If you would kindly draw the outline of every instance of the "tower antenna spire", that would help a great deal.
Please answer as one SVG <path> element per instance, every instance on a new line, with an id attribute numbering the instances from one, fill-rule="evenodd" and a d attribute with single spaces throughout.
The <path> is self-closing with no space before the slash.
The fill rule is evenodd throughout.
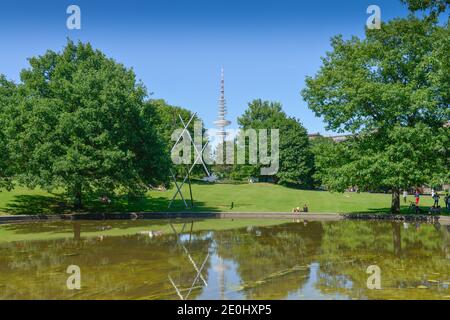
<path id="1" fill-rule="evenodd" d="M 225 119 L 226 111 L 225 89 L 224 80 L 224 70 L 222 67 L 221 69 L 220 96 L 219 101 L 218 118 L 214 123 L 218 128 L 218 135 L 223 137 L 224 138 L 226 137 L 227 133 L 225 129 L 225 127 L 231 124 L 231 122 Z"/>

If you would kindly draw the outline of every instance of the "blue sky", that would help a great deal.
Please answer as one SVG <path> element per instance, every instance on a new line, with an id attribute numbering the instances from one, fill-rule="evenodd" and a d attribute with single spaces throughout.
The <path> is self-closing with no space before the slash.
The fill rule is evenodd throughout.
<path id="1" fill-rule="evenodd" d="M 325 131 L 323 122 L 308 109 L 300 94 L 306 75 L 314 75 L 320 67 L 321 58 L 329 48 L 329 38 L 337 34 L 362 36 L 368 15 L 365 11 L 370 4 L 380 5 L 383 21 L 407 14 L 406 8 L 397 0 L 316 0 L 312 1 L 294 0 L 132 0 L 124 1 L 82 0 L 33 1 L 15 0 L 0 2 L 0 73 L 18 82 L 20 70 L 28 66 L 26 58 L 44 53 L 48 49 L 60 51 L 68 37 L 74 40 L 88 41 L 107 55 L 133 69 L 155 98 L 162 98 L 171 104 L 181 106 L 198 112 L 207 127 L 212 127 L 217 113 L 217 102 L 219 95 L 220 67 L 225 69 L 226 93 L 229 119 L 233 122 L 231 127 L 237 127 L 236 119 L 245 109 L 249 101 L 259 98 L 281 102 L 287 115 L 298 117 L 309 132 L 330 133 Z M 81 7 L 82 30 L 67 30 L 66 25 L 66 9 L 71 3 Z"/>

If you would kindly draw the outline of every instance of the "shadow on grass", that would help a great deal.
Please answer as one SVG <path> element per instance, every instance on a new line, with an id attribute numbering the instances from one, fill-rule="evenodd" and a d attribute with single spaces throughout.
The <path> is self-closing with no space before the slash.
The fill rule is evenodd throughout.
<path id="1" fill-rule="evenodd" d="M 99 213 L 118 212 L 122 213 L 131 212 L 216 212 L 221 211 L 217 208 L 207 207 L 204 202 L 194 202 L 194 207 L 187 210 L 182 199 L 175 199 L 170 208 L 168 207 L 169 201 L 166 197 L 144 197 L 136 199 L 130 199 L 126 196 L 122 196 L 114 198 L 111 204 L 105 204 L 100 201 L 100 197 L 93 197 L 85 199 L 84 209 L 78 210 L 78 212 L 94 212 Z M 0 208 L 1 211 L 11 215 L 46 215 L 65 214 L 77 212 L 74 208 L 69 201 L 60 195 L 53 194 L 48 196 L 40 195 L 18 195 L 3 208 Z M 186 199 L 188 206 L 192 204 Z"/>
<path id="2" fill-rule="evenodd" d="M 30 215 L 36 215 L 59 214 L 69 212 L 71 208 L 69 207 L 61 196 L 57 195 L 43 196 L 45 195 L 17 195 L 11 202 L 7 203 L 6 207 L 0 209 L 2 211 L 8 214 L 15 215 L 19 215 L 23 214 Z"/>
<path id="3" fill-rule="evenodd" d="M 349 214 L 391 214 L 391 209 L 390 207 L 386 207 L 384 208 L 370 208 L 366 210 L 364 210 L 349 212 Z M 401 207 L 400 210 L 400 214 L 405 215 L 428 215 L 429 213 L 430 207 L 428 206 L 420 206 L 420 211 L 417 213 L 408 207 Z M 449 215 L 450 213 L 444 208 L 445 209 L 441 209 L 441 211 L 439 215 Z M 432 215 L 436 215 L 438 214 L 434 214 Z"/>
<path id="4" fill-rule="evenodd" d="M 185 199 L 189 208 L 187 209 L 182 199 L 175 199 L 172 203 L 171 207 L 169 209 L 169 200 L 165 197 L 151 197 L 147 196 L 142 198 L 129 200 L 126 196 L 115 198 L 110 206 L 103 204 L 98 201 L 91 202 L 87 204 L 88 211 L 99 212 L 185 212 L 215 212 L 220 211 L 216 208 L 206 206 L 204 202 L 196 201 L 194 199 L 194 207 L 190 209 L 191 203 L 189 199 Z"/>

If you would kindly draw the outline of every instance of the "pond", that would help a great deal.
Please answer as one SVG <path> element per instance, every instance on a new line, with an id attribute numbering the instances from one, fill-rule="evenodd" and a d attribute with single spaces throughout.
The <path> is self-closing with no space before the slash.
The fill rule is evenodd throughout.
<path id="1" fill-rule="evenodd" d="M 212 219 L 208 220 L 165 220 L 53 222 L 0 225 L 0 299 L 308 299 L 450 299 L 450 225 L 412 224 L 378 221 L 309 221 L 243 220 Z M 79 266 L 81 289 L 70 290 L 66 281 L 73 275 L 66 272 L 69 266 Z M 381 289 L 368 289 L 368 279 L 373 274 L 366 272 L 369 266 L 379 266 Z"/>

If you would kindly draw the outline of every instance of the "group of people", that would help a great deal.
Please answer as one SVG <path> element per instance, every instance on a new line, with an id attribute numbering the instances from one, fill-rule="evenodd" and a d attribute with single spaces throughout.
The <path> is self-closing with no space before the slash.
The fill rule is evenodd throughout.
<path id="1" fill-rule="evenodd" d="M 306 203 L 301 211 L 300 207 L 293 208 L 292 212 L 295 213 L 306 212 L 304 213 L 308 212 L 308 205 L 307 207 Z"/>
<path id="2" fill-rule="evenodd" d="M 431 191 L 431 196 L 434 202 L 432 207 L 430 208 L 430 212 L 433 211 L 433 212 L 437 210 L 440 211 L 441 208 L 439 204 L 440 198 L 441 198 L 439 194 L 433 189 Z M 449 193 L 447 190 L 444 199 L 444 208 L 446 208 L 449 212 L 450 210 L 450 198 Z M 421 195 L 418 189 L 414 193 L 415 200 L 414 204 L 416 208 L 419 208 L 420 197 Z M 407 200 L 408 193 L 405 189 L 403 192 L 403 197 L 405 204 Z"/>

